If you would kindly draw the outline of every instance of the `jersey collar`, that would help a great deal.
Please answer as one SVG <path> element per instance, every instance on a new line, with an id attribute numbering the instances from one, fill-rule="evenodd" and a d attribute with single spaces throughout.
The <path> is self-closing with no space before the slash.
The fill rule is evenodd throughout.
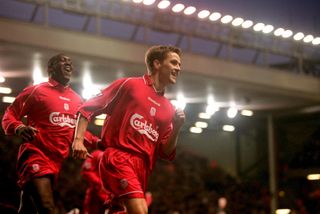
<path id="1" fill-rule="evenodd" d="M 51 78 L 49 78 L 48 82 L 50 86 L 55 87 L 59 86 L 65 88 L 66 89 L 70 87 L 69 84 L 66 86 L 64 86 L 55 80 Z"/>
<path id="2" fill-rule="evenodd" d="M 150 75 L 148 74 L 144 74 L 143 78 L 146 85 L 147 85 L 153 88 L 154 91 L 158 94 L 162 96 L 164 95 L 165 91 L 166 90 L 164 90 L 160 92 L 156 91 L 156 89 L 154 87 L 154 81 L 152 80 Z"/>

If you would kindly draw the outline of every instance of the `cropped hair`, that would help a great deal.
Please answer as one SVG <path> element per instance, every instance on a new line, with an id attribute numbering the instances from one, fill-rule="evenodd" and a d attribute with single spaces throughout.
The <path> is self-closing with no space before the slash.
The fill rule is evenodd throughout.
<path id="1" fill-rule="evenodd" d="M 58 54 L 50 58 L 47 64 L 48 72 L 49 74 L 50 68 L 54 68 L 54 66 L 58 64 L 60 60 L 61 56 L 65 56 L 65 54 L 61 53 Z"/>
<path id="2" fill-rule="evenodd" d="M 165 45 L 156 45 L 158 46 L 153 46 L 149 48 L 145 55 L 145 61 L 147 68 L 150 73 L 152 73 L 154 68 L 153 65 L 154 60 L 158 60 L 161 62 L 165 59 L 168 53 L 173 52 L 179 55 L 180 58 L 181 56 L 181 49 L 177 47 L 173 46 Z"/>

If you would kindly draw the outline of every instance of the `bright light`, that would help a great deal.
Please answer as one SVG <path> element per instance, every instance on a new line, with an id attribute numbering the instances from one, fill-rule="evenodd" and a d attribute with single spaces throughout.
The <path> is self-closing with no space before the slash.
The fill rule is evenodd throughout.
<path id="1" fill-rule="evenodd" d="M 243 26 L 241 27 L 246 29 L 249 28 L 253 25 L 253 22 L 250 20 L 245 20 L 242 24 L 241 26 Z"/>
<path id="2" fill-rule="evenodd" d="M 266 34 L 267 34 L 273 31 L 274 27 L 271 25 L 267 25 L 263 28 L 262 32 Z"/>
<path id="3" fill-rule="evenodd" d="M 221 22 L 224 24 L 230 23 L 232 21 L 233 17 L 230 15 L 225 15 L 225 16 L 221 18 Z"/>
<path id="4" fill-rule="evenodd" d="M 85 71 L 84 74 L 82 81 L 83 87 L 82 93 L 82 97 L 85 99 L 88 99 L 100 93 L 101 93 L 100 88 L 100 87 L 92 83 L 91 75 L 90 75 L 89 71 Z"/>
<path id="5" fill-rule="evenodd" d="M 196 10 L 196 8 L 192 6 L 187 7 L 184 11 L 184 14 L 187 15 L 192 15 Z"/>
<path id="6" fill-rule="evenodd" d="M 202 128 L 207 128 L 208 127 L 208 123 L 200 121 L 199 121 L 195 123 L 195 127 L 201 128 L 204 129 Z"/>
<path id="7" fill-rule="evenodd" d="M 179 4 L 174 5 L 172 9 L 173 12 L 178 13 L 182 11 L 185 7 L 184 5 L 179 3 Z"/>
<path id="8" fill-rule="evenodd" d="M 131 0 L 135 3 L 142 3 L 144 1 L 142 0 Z"/>
<path id="9" fill-rule="evenodd" d="M 221 18 L 221 14 L 219 12 L 216 12 L 212 13 L 209 17 L 210 20 L 212 21 L 216 21 L 220 19 Z"/>
<path id="10" fill-rule="evenodd" d="M 304 38 L 304 34 L 301 32 L 299 32 L 295 34 L 293 38 L 294 40 L 298 41 Z"/>
<path id="11" fill-rule="evenodd" d="M 279 28 L 275 30 L 274 33 L 275 36 L 281 36 L 283 34 L 285 30 L 283 28 Z"/>
<path id="12" fill-rule="evenodd" d="M 242 110 L 241 113 L 241 115 L 246 116 L 253 116 L 253 111 L 249 110 Z"/>
<path id="13" fill-rule="evenodd" d="M 209 96 L 208 94 L 207 101 L 208 105 L 212 105 L 215 104 L 214 96 L 211 94 Z"/>
<path id="14" fill-rule="evenodd" d="M 161 0 L 163 1 L 159 2 L 158 7 L 160 9 L 165 9 L 170 6 L 171 2 L 170 4 L 170 1 L 166 0 Z"/>
<path id="15" fill-rule="evenodd" d="M 200 117 L 198 118 L 205 119 L 210 119 L 212 115 L 207 113 L 201 112 L 201 114 L 200 112 L 198 116 Z"/>
<path id="16" fill-rule="evenodd" d="M 276 212 L 276 214 L 288 214 L 292 211 L 289 209 L 277 209 Z"/>
<path id="17" fill-rule="evenodd" d="M 235 129 L 236 128 L 232 125 L 224 125 L 223 128 L 223 130 L 229 132 L 233 132 Z"/>
<path id="18" fill-rule="evenodd" d="M 42 72 L 40 66 L 38 62 L 35 62 L 35 64 L 33 70 L 33 85 L 40 84 L 38 83 L 46 82 L 47 80 L 47 78 L 42 75 Z"/>
<path id="19" fill-rule="evenodd" d="M 320 174 L 309 174 L 308 176 L 307 174 L 307 179 L 310 180 L 320 180 Z"/>
<path id="20" fill-rule="evenodd" d="M 265 24 L 263 23 L 258 23 L 254 25 L 253 30 L 257 32 L 262 31 L 265 26 Z"/>
<path id="21" fill-rule="evenodd" d="M 12 89 L 7 87 L 0 87 L 0 94 L 10 94 L 12 91 Z"/>
<path id="22" fill-rule="evenodd" d="M 215 101 L 213 96 L 211 95 L 209 95 L 207 99 L 207 104 L 208 102 L 206 109 L 206 114 L 212 115 L 216 112 L 219 111 L 219 107 L 220 108 L 218 104 Z"/>
<path id="23" fill-rule="evenodd" d="M 0 75 L 0 83 L 6 82 L 5 81 L 5 77 L 4 77 Z"/>
<path id="24" fill-rule="evenodd" d="M 198 13 L 198 18 L 203 19 L 209 16 L 210 14 L 211 13 L 207 10 L 203 10 Z"/>
<path id="25" fill-rule="evenodd" d="M 171 103 L 176 107 L 174 108 L 184 110 L 185 106 L 186 106 L 186 102 L 184 96 L 182 94 L 178 94 L 177 96 L 177 100 L 171 100 Z"/>
<path id="26" fill-rule="evenodd" d="M 294 33 L 290 30 L 285 30 L 282 35 L 283 38 L 288 38 L 292 36 L 293 34 Z"/>
<path id="27" fill-rule="evenodd" d="M 320 37 L 315 37 L 317 38 L 313 39 L 312 44 L 315 45 L 319 45 L 320 43 Z"/>
<path id="28" fill-rule="evenodd" d="M 103 126 L 104 122 L 104 120 L 102 119 L 95 119 L 94 124 L 98 126 Z"/>
<path id="29" fill-rule="evenodd" d="M 196 127 L 190 127 L 189 131 L 192 133 L 198 133 L 196 134 L 202 133 L 202 128 Z"/>
<path id="30" fill-rule="evenodd" d="M 98 115 L 94 118 L 99 119 L 105 120 L 104 119 L 106 118 L 106 114 L 102 114 Z"/>
<path id="31" fill-rule="evenodd" d="M 15 99 L 15 97 L 5 96 L 2 97 L 2 102 L 5 103 L 13 103 Z"/>
<path id="32" fill-rule="evenodd" d="M 154 0 L 143 0 L 143 4 L 146 5 L 151 5 L 156 1 Z"/>
<path id="33" fill-rule="evenodd" d="M 306 36 L 305 36 L 303 40 L 305 43 L 309 43 L 314 39 L 312 35 L 308 35 Z"/>
<path id="34" fill-rule="evenodd" d="M 234 118 L 237 114 L 238 110 L 234 107 L 230 107 L 227 112 L 227 116 L 230 118 Z"/>
<path id="35" fill-rule="evenodd" d="M 238 17 L 236 18 L 232 21 L 232 25 L 238 27 L 236 26 L 240 26 L 244 21 L 242 18 Z"/>
<path id="36" fill-rule="evenodd" d="M 213 104 L 208 104 L 206 108 L 206 113 L 210 115 L 212 115 L 216 112 L 219 111 L 219 106 L 215 103 Z"/>

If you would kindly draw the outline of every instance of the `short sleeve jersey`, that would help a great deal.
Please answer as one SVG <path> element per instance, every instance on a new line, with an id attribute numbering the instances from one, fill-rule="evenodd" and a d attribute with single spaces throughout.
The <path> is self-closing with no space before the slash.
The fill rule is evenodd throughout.
<path id="1" fill-rule="evenodd" d="M 66 87 L 51 79 L 47 82 L 25 88 L 16 98 L 14 102 L 6 110 L 2 121 L 2 125 L 6 134 L 13 135 L 18 127 L 22 125 L 21 118 L 26 117 L 28 125 L 35 127 L 39 131 L 33 141 L 27 142 L 36 146 L 44 152 L 48 157 L 60 159 L 66 158 L 68 156 L 70 144 L 72 140 L 77 117 L 77 110 L 83 102 L 81 97 L 68 86 Z"/>
<path id="2" fill-rule="evenodd" d="M 117 80 L 108 87 L 103 90 L 100 94 L 84 103 L 79 110 L 83 116 L 90 120 L 96 115 L 103 113 L 107 114 L 102 131 L 102 143 L 107 147 L 112 147 L 135 154 L 142 156 L 147 162 L 148 168 L 152 168 L 158 156 L 169 159 L 173 158 L 175 151 L 169 156 L 164 155 L 159 148 L 160 144 L 166 143 L 172 131 L 172 120 L 175 111 L 169 100 L 165 97 L 163 93 L 157 93 L 152 86 L 152 80 L 147 74 L 142 77 L 130 78 L 125 78 Z"/>

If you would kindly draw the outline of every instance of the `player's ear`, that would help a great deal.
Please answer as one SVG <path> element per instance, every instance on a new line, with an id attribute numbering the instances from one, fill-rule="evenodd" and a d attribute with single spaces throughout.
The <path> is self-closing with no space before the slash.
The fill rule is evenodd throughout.
<path id="1" fill-rule="evenodd" d="M 159 60 L 157 59 L 156 58 L 153 62 L 153 68 L 157 70 L 158 70 L 161 64 Z"/>
<path id="2" fill-rule="evenodd" d="M 47 68 L 47 72 L 49 76 L 52 76 L 54 73 L 54 69 L 52 67 L 48 67 L 50 68 Z"/>

